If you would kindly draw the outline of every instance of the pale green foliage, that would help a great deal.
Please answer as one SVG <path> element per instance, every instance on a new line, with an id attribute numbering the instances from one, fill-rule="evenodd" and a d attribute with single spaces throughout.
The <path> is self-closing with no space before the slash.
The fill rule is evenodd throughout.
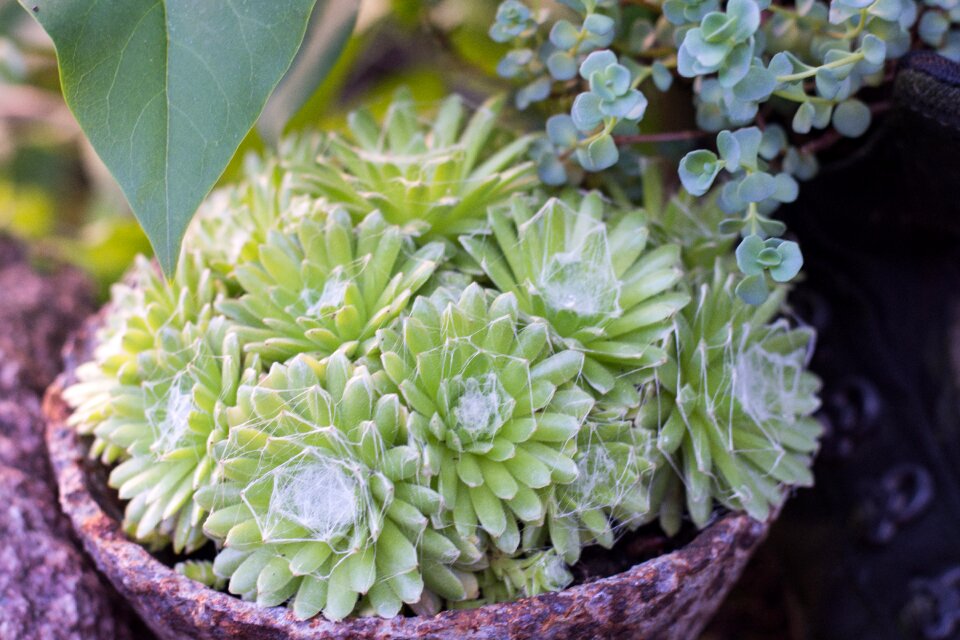
<path id="1" fill-rule="evenodd" d="M 367 355 L 373 347 L 376 330 L 398 316 L 416 292 L 429 278 L 444 254 L 441 243 L 429 243 L 419 249 L 398 227 L 386 223 L 378 211 L 370 213 L 356 227 L 343 208 L 319 208 L 291 223 L 289 231 L 269 231 L 265 242 L 259 246 L 256 258 L 237 266 L 233 272 L 244 293 L 239 299 L 222 301 L 217 308 L 238 325 L 237 331 L 247 350 L 261 354 L 266 362 L 281 362 L 298 353 L 312 352 L 328 355 L 340 350 L 348 355 Z"/>
<path id="2" fill-rule="evenodd" d="M 524 326 L 518 325 L 518 302 L 511 292 L 494 297 L 474 283 L 455 302 L 419 298 L 398 331 L 384 330 L 380 337 L 384 369 L 413 411 L 408 427 L 424 451 L 425 473 L 435 477 L 435 486 L 450 511 L 450 523 L 461 535 L 480 544 L 479 531 L 484 532 L 503 553 L 514 554 L 520 545 L 520 525 L 542 522 L 556 485 L 569 483 L 576 478 L 576 436 L 593 400 L 588 394 L 567 384 L 579 377 L 584 355 L 574 351 L 549 352 L 547 325 L 537 322 Z"/>
<path id="3" fill-rule="evenodd" d="M 97 335 L 91 361 L 83 364 L 77 369 L 77 383 L 66 390 L 65 397 L 76 408 L 69 421 L 83 433 L 91 433 L 103 423 L 118 420 L 111 395 L 117 390 L 118 385 L 136 385 L 142 375 L 139 361 L 141 353 L 162 349 L 160 336 L 166 329 L 175 334 L 191 324 L 203 329 L 210 316 L 210 305 L 222 288 L 221 283 L 203 264 L 199 254 L 186 252 L 181 255 L 173 281 L 166 281 L 156 267 L 143 258 L 139 258 L 125 281 L 113 286 L 111 306 Z M 124 456 L 124 448 L 97 437 L 90 453 L 102 456 L 103 462 L 113 462 Z"/>
<path id="4" fill-rule="evenodd" d="M 569 585 L 574 580 L 564 560 L 554 550 L 546 550 L 527 555 L 513 556 L 495 552 L 491 557 L 488 568 L 479 573 L 478 577 L 482 598 L 465 603 L 461 606 L 473 607 L 485 604 L 508 601 L 552 591 L 558 591 Z"/>
<path id="5" fill-rule="evenodd" d="M 463 542 L 464 552 L 428 519 L 441 507 L 441 497 L 421 481 L 419 452 L 410 442 L 406 424 L 406 411 L 395 394 L 382 394 L 374 373 L 350 363 L 342 353 L 321 362 L 300 355 L 285 365 L 276 365 L 255 385 L 241 386 L 235 406 L 227 411 L 230 437 L 215 447 L 221 483 L 199 498 L 213 511 L 205 523 L 206 534 L 225 542 L 226 549 L 213 565 L 216 575 L 229 580 L 229 591 L 268 606 L 291 600 L 297 617 L 308 618 L 322 610 L 329 619 L 339 619 L 351 614 L 362 596 L 378 615 L 396 616 L 403 604 L 422 603 L 425 586 L 440 597 L 458 601 L 473 596 L 474 582 L 450 566 L 462 558 L 471 559 L 479 553 Z"/>
<path id="6" fill-rule="evenodd" d="M 115 466 L 109 480 L 126 504 L 125 529 L 143 543 L 187 552 L 212 539 L 218 551 L 213 565 L 187 561 L 177 571 L 266 606 L 287 604 L 297 617 L 422 614 L 527 596 L 566 587 L 585 546 L 612 547 L 621 533 L 657 519 L 672 534 L 687 510 L 697 527 L 705 525 L 718 504 L 762 518 L 783 498 L 785 486 L 809 484 L 809 461 L 816 447 L 816 381 L 805 369 L 811 334 L 774 319 L 784 289 L 757 308 L 732 296 L 733 232 L 719 233 L 720 208 L 685 195 L 666 200 L 651 169 L 645 181 L 648 210 L 614 206 L 598 193 L 564 192 L 553 198 L 525 188 L 531 167 L 518 158 L 528 143 L 497 134 L 489 107 L 482 107 L 461 131 L 462 104 L 454 98 L 439 105 L 432 126 L 421 125 L 408 97 L 401 93 L 380 131 L 365 115 L 354 117 L 354 143 L 302 135 L 283 145 L 278 158 L 248 162 L 246 181 L 212 196 L 187 238 L 188 246 L 170 283 L 144 260 L 114 292 L 92 355 L 65 395 L 74 408 L 70 423 L 95 439 L 90 453 Z M 779 281 L 797 265 L 791 249 L 768 239 L 736 255 L 744 268 Z M 529 28 L 521 12 L 503 33 Z M 717 278 L 700 287 L 715 266 Z M 729 144 L 724 161 L 735 165 Z"/>
<path id="7" fill-rule="evenodd" d="M 699 287 L 696 300 L 676 320 L 676 332 L 671 339 L 671 361 L 658 371 L 657 380 L 646 387 L 644 411 L 652 415 L 639 419 L 657 430 L 657 448 L 670 461 L 656 473 L 677 476 L 684 485 L 687 510 L 698 527 L 707 524 L 716 502 L 762 520 L 787 497 L 782 486 L 808 486 L 813 482 L 809 466 L 823 428 L 811 415 L 818 407 L 819 380 L 805 369 L 814 338 L 811 330 L 791 328 L 785 320 L 770 321 L 778 309 L 785 290 L 778 288 L 762 306 L 749 306 L 733 293 L 733 278 L 718 268 L 711 280 Z"/>
<path id="8" fill-rule="evenodd" d="M 667 360 L 660 345 L 670 330 L 672 316 L 687 303 L 689 297 L 674 287 L 683 275 L 679 265 L 680 249 L 672 244 L 648 248 L 649 231 L 642 210 L 609 213 L 598 192 L 586 196 L 547 200 L 535 211 L 529 198 L 517 196 L 507 206 L 490 208 L 489 217 L 490 233 L 460 238 L 462 244 L 500 290 L 514 292 L 521 312 L 543 320 L 556 344 L 585 354 L 583 376 L 599 395 L 612 394 L 618 403 L 631 407 L 637 400 L 633 383 Z"/>
<path id="9" fill-rule="evenodd" d="M 522 159 L 530 143 L 529 136 L 501 143 L 502 135 L 495 126 L 503 99 L 493 99 L 483 104 L 468 118 L 462 99 L 455 95 L 442 102 L 429 122 L 422 121 L 409 92 L 399 91 L 391 104 L 381 128 L 367 111 L 354 111 L 349 118 L 350 136 L 330 135 L 322 162 L 296 163 L 290 167 L 296 181 L 305 192 L 329 199 L 361 218 L 374 207 L 389 222 L 432 239 L 436 236 L 454 236 L 481 226 L 488 206 L 503 199 L 512 192 L 531 186 L 534 180 L 533 165 Z"/>

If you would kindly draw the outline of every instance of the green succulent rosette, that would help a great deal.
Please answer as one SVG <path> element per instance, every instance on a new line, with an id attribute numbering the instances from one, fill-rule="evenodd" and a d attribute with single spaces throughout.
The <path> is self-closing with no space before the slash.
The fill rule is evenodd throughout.
<path id="1" fill-rule="evenodd" d="M 352 112 L 348 118 L 349 136 L 330 136 L 324 155 L 318 160 L 289 164 L 297 188 L 303 192 L 337 202 L 359 219 L 375 208 L 380 210 L 387 221 L 430 239 L 440 236 L 452 237 L 473 230 L 483 223 L 487 207 L 504 199 L 514 192 L 533 185 L 537 179 L 533 163 L 523 160 L 533 138 L 529 136 L 513 139 L 495 126 L 504 101 L 500 97 L 485 102 L 469 118 L 462 99 L 456 95 L 446 98 L 431 116 L 419 112 L 408 90 L 400 90 L 395 95 L 381 126 L 367 110 Z"/>
<path id="2" fill-rule="evenodd" d="M 568 564 L 573 565 L 579 560 L 582 547 L 597 544 L 610 549 L 624 529 L 632 530 L 655 519 L 656 514 L 651 508 L 651 487 L 658 457 L 654 449 L 655 439 L 648 431 L 636 428 L 632 421 L 587 422 L 579 433 L 577 451 L 573 458 L 578 468 L 577 478 L 569 484 L 557 488 L 554 496 L 547 504 L 547 517 L 545 526 L 526 528 L 523 537 L 523 548 L 529 551 L 551 547 Z"/>
<path id="3" fill-rule="evenodd" d="M 647 388 L 646 411 L 657 415 L 657 447 L 670 464 L 662 466 L 662 474 L 678 476 L 685 493 L 687 511 L 696 525 L 703 527 L 710 520 L 715 502 L 763 521 L 785 499 L 784 487 L 811 486 L 813 478 L 810 468 L 823 427 L 812 415 L 818 408 L 819 379 L 806 369 L 815 336 L 811 329 L 792 327 L 786 319 L 773 319 L 782 304 L 785 288 L 778 288 L 762 306 L 750 306 L 734 293 L 735 278 L 717 268 L 711 282 L 700 287 L 696 300 L 676 319 L 677 329 L 670 346 L 671 361 L 659 370 L 657 381 Z M 659 492 L 667 494 L 673 479 L 658 480 Z"/>
<path id="4" fill-rule="evenodd" d="M 520 524 L 542 524 L 556 485 L 570 483 L 577 478 L 576 453 L 577 436 L 593 401 L 591 395 L 570 384 L 581 374 L 583 354 L 569 350 L 551 353 L 547 328 L 541 321 L 521 326 L 516 296 L 512 292 L 497 296 L 473 283 L 454 302 L 443 296 L 418 298 L 399 330 L 385 329 L 380 332 L 381 358 L 385 371 L 412 410 L 409 425 L 412 437 L 423 450 L 424 471 L 431 477 L 449 512 L 445 515 L 459 534 L 481 545 L 484 533 L 502 553 L 514 553 L 520 545 Z"/>
<path id="5" fill-rule="evenodd" d="M 491 556 L 488 567 L 477 574 L 481 597 L 458 606 L 472 607 L 501 602 L 506 602 L 525 597 L 530 597 L 549 592 L 562 590 L 573 582 L 573 578 L 563 558 L 554 550 L 550 549 L 525 555 L 513 556 L 494 551 Z"/>
<path id="6" fill-rule="evenodd" d="M 199 329 L 208 322 L 211 312 L 210 305 L 223 290 L 222 282 L 206 267 L 198 252 L 183 252 L 173 278 L 166 281 L 155 264 L 143 257 L 138 257 L 126 280 L 111 287 L 111 301 L 103 313 L 102 322 L 95 334 L 92 358 L 76 368 L 76 381 L 64 391 L 64 398 L 73 409 L 67 423 L 85 435 L 96 435 L 89 454 L 109 465 L 127 456 L 125 448 L 109 442 L 95 434 L 99 431 L 113 429 L 109 424 L 117 420 L 114 394 L 124 386 L 138 385 L 141 375 L 141 353 L 161 347 L 160 334 L 181 331 L 191 324 Z"/>
<path id="7" fill-rule="evenodd" d="M 577 210 L 561 199 L 551 198 L 536 212 L 528 198 L 516 196 L 506 205 L 489 209 L 490 235 L 463 235 L 460 242 L 500 291 L 513 292 L 523 313 L 545 321 L 559 347 L 585 353 L 583 377 L 599 395 L 613 394 L 605 400 L 623 407 L 635 407 L 639 400 L 635 385 L 648 378 L 653 369 L 668 360 L 662 343 L 672 330 L 672 319 L 690 298 L 675 288 L 683 273 L 679 265 L 681 251 L 674 244 L 648 248 L 649 231 L 642 210 L 605 214 L 605 205 L 597 192 L 582 196 Z"/>
<path id="8" fill-rule="evenodd" d="M 307 216 L 300 219 L 287 231 L 272 230 L 258 250 L 258 259 L 237 265 L 235 274 L 243 293 L 238 299 L 221 300 L 217 308 L 234 322 L 245 350 L 259 354 L 266 363 L 282 362 L 299 353 L 308 353 L 324 357 L 340 350 L 353 358 L 368 355 L 376 345 L 375 332 L 398 316 L 433 273 L 443 256 L 443 244 L 431 243 L 419 248 L 397 226 L 388 224 L 379 212 L 371 212 L 356 227 L 344 209 L 337 207 L 322 216 Z"/>
<path id="9" fill-rule="evenodd" d="M 301 354 L 285 365 L 275 364 L 257 384 L 240 386 L 235 407 L 228 410 L 229 438 L 216 447 L 219 483 L 197 498 L 212 510 L 204 525 L 206 533 L 224 544 L 213 566 L 217 575 L 228 580 L 229 591 L 269 607 L 289 601 L 296 616 L 307 619 L 320 612 L 335 621 L 358 610 L 392 618 L 406 602 L 422 611 L 437 610 L 441 599 L 460 600 L 476 597 L 476 580 L 455 565 L 480 561 L 481 554 L 450 531 L 438 530 L 431 523 L 442 507 L 441 495 L 424 484 L 418 448 L 409 442 L 406 411 L 396 394 L 382 393 L 383 383 L 365 368 L 351 364 L 341 352 L 321 362 Z"/>
<path id="10" fill-rule="evenodd" d="M 140 352 L 136 358 L 137 368 L 124 382 L 115 384 L 109 391 L 110 416 L 93 427 L 93 433 L 104 446 L 123 452 L 124 461 L 112 470 L 108 483 L 126 503 L 123 524 L 128 535 L 158 548 L 171 541 L 175 553 L 192 552 L 207 542 L 201 530 L 206 511 L 193 500 L 196 490 L 211 483 L 214 465 L 210 452 L 215 442 L 226 437 L 225 409 L 232 404 L 245 370 L 239 343 L 222 316 L 205 323 L 202 311 L 200 324 L 189 324 L 181 331 L 163 327 L 157 334 L 157 347 Z M 255 366 L 246 373 L 247 379 L 255 374 Z"/>

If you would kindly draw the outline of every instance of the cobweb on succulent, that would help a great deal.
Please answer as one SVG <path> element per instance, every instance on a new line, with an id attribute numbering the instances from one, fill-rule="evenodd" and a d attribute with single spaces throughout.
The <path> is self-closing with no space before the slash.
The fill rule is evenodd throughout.
<path id="1" fill-rule="evenodd" d="M 308 618 L 321 611 L 332 620 L 354 613 L 395 616 L 405 604 L 422 613 L 437 612 L 445 600 L 459 601 L 477 597 L 476 580 L 467 567 L 483 559 L 481 551 L 447 527 L 437 527 L 434 518 L 441 508 L 441 497 L 426 484 L 419 451 L 410 441 L 406 428 L 406 410 L 395 393 L 385 393 L 383 381 L 364 367 L 352 364 L 339 352 L 321 362 L 301 354 L 284 365 L 276 364 L 258 384 L 241 387 L 236 407 L 229 410 L 230 437 L 216 448 L 218 482 L 197 499 L 213 511 L 205 525 L 205 532 L 225 545 L 214 563 L 214 574 L 228 581 L 229 591 L 268 606 L 288 602 L 297 617 Z"/>
<path id="2" fill-rule="evenodd" d="M 597 403 L 581 375 L 584 356 L 575 350 L 556 349 L 549 341 L 549 331 L 542 321 L 522 321 L 514 294 L 489 292 L 474 284 L 460 294 L 418 299 L 399 332 L 388 328 L 380 332 L 383 368 L 411 408 L 410 433 L 424 450 L 425 470 L 450 511 L 444 514 L 461 535 L 482 545 L 488 540 L 494 555 L 522 560 L 550 550 L 570 565 L 578 561 L 582 547 L 592 544 L 612 545 L 619 534 L 648 520 L 648 488 L 653 476 L 653 464 L 646 458 L 650 447 L 649 432 L 634 429 L 630 421 L 599 422 L 590 418 Z"/>
<path id="3" fill-rule="evenodd" d="M 598 395 L 598 400 L 612 418 L 621 418 L 640 403 L 635 386 L 649 378 L 653 370 L 667 360 L 662 344 L 672 330 L 671 319 L 690 299 L 676 287 L 681 277 L 679 246 L 667 244 L 654 247 L 649 241 L 649 231 L 643 211 L 613 211 L 596 192 L 545 200 L 516 195 L 509 204 L 490 208 L 488 218 L 490 232 L 460 236 L 461 244 L 500 291 L 515 293 L 522 313 L 543 320 L 550 328 L 552 340 L 560 347 L 576 350 L 586 355 L 582 375 Z"/>
<path id="4" fill-rule="evenodd" d="M 352 357 L 369 356 L 375 347 L 376 330 L 398 317 L 414 295 L 427 281 L 443 258 L 444 248 L 439 242 L 418 247 L 397 227 L 386 222 L 378 211 L 370 213 L 357 226 L 342 208 L 328 208 L 321 206 L 312 214 L 291 222 L 287 231 L 270 230 L 266 241 L 258 247 L 257 258 L 239 265 L 234 272 L 242 293 L 238 297 L 222 300 L 216 307 L 234 322 L 246 350 L 260 354 L 266 363 L 282 362 L 299 353 L 309 353 L 322 357 L 341 351 Z"/>
<path id="5" fill-rule="evenodd" d="M 677 332 L 671 352 L 671 362 L 660 370 L 658 380 L 648 391 L 659 412 L 657 447 L 671 465 L 663 473 L 676 473 L 683 485 L 687 510 L 696 525 L 703 527 L 712 516 L 714 501 L 762 520 L 786 498 L 785 488 L 812 484 L 810 465 L 823 427 L 811 416 L 818 407 L 819 380 L 806 369 L 813 342 L 813 332 L 802 327 L 796 329 L 786 319 L 772 320 L 782 301 L 782 289 L 760 308 L 744 304 L 733 292 L 732 279 L 717 271 L 712 282 L 701 287 L 697 302 L 677 319 Z"/>
<path id="6" fill-rule="evenodd" d="M 93 433 L 104 445 L 122 451 L 125 460 L 112 470 L 108 482 L 126 502 L 123 525 L 128 535 L 157 547 L 171 542 L 175 552 L 191 552 L 206 543 L 201 526 L 206 513 L 193 499 L 195 491 L 211 482 L 214 460 L 208 455 L 212 444 L 226 437 L 225 408 L 233 404 L 237 387 L 245 375 L 248 380 L 256 375 L 257 364 L 245 369 L 238 341 L 221 316 L 203 325 L 188 324 L 181 332 L 167 327 L 160 331 L 157 347 L 139 353 L 137 370 L 124 383 L 115 385 L 110 392 L 111 415 L 94 426 Z"/>
<path id="7" fill-rule="evenodd" d="M 489 100 L 469 115 L 461 96 L 449 96 L 432 110 L 418 108 L 408 90 L 403 89 L 396 92 L 381 125 L 365 110 L 354 111 L 348 118 L 348 135 L 330 135 L 319 157 L 285 163 L 298 190 L 319 197 L 331 198 L 344 207 L 358 220 L 377 208 L 389 222 L 429 241 L 466 232 L 482 224 L 487 207 L 536 182 L 535 167 L 523 158 L 533 139 L 529 136 L 516 138 L 498 128 L 497 119 L 504 102 L 502 97 Z"/>
<path id="8" fill-rule="evenodd" d="M 141 353 L 162 347 L 160 337 L 167 331 L 179 332 L 191 325 L 202 329 L 210 319 L 212 301 L 223 292 L 223 284 L 204 264 L 199 253 L 183 252 L 173 278 L 170 282 L 162 276 L 157 266 L 143 257 L 139 257 L 125 280 L 111 287 L 111 301 L 102 315 L 103 321 L 95 336 L 92 358 L 77 368 L 75 382 L 65 389 L 64 398 L 74 410 L 67 422 L 82 434 L 93 434 L 102 423 L 112 420 L 116 411 L 112 395 L 125 385 L 138 383 L 141 365 L 140 358 Z M 96 436 L 89 453 L 109 464 L 127 456 L 124 449 Z"/>

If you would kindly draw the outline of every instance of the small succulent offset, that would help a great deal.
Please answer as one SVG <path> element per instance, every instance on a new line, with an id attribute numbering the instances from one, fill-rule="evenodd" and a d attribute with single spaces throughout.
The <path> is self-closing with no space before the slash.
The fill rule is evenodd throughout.
<path id="1" fill-rule="evenodd" d="M 407 90 L 397 92 L 389 108 L 382 129 L 367 111 L 354 111 L 349 118 L 350 136 L 330 136 L 322 161 L 299 154 L 286 163 L 291 172 L 294 185 L 300 192 L 327 199 L 350 212 L 359 221 L 375 208 L 387 222 L 427 240 L 455 236 L 473 229 L 488 206 L 516 191 L 531 186 L 535 180 L 534 166 L 523 158 L 533 138 L 524 136 L 501 143 L 507 135 L 494 126 L 504 100 L 496 97 L 485 103 L 468 119 L 462 98 L 455 94 L 443 101 L 429 125 L 422 124 L 414 102 Z M 492 145 L 497 148 L 496 154 L 485 153 Z M 320 140 L 313 145 L 321 149 Z"/>
<path id="2" fill-rule="evenodd" d="M 480 544 L 480 531 L 503 553 L 514 554 L 520 544 L 520 526 L 542 522 L 555 487 L 575 480 L 578 472 L 573 458 L 577 435 L 593 398 L 568 384 L 580 375 L 584 354 L 568 350 L 550 354 L 547 325 L 537 322 L 518 327 L 519 308 L 514 293 L 504 293 L 492 299 L 479 285 L 471 284 L 455 302 L 420 298 L 397 331 L 385 330 L 380 335 L 383 367 L 412 410 L 408 428 L 424 450 L 425 473 L 435 478 L 434 485 L 450 511 L 451 524 L 461 536 Z"/>
<path id="3" fill-rule="evenodd" d="M 533 143 L 530 150 L 543 182 L 555 185 L 592 179 L 583 172 L 613 172 L 612 179 L 629 175 L 638 155 L 651 153 L 644 143 L 687 145 L 707 132 L 718 132 L 716 150 L 675 147 L 687 152 L 678 169 L 684 187 L 692 194 L 704 197 L 724 168 L 730 176 L 716 188 L 725 213 L 724 230 L 741 232 L 746 253 L 756 254 L 756 240 L 780 242 L 786 226 L 768 217 L 782 204 L 796 200 L 799 180 L 810 179 L 817 171 L 816 152 L 846 138 L 862 136 L 887 103 L 866 101 L 872 90 L 889 81 L 888 69 L 912 47 L 925 46 L 960 61 L 960 4 L 954 0 L 846 0 L 787 2 L 764 0 L 667 0 L 662 3 L 561 0 L 559 8 L 533 13 L 516 0 L 510 0 L 511 15 L 525 15 L 524 25 L 498 41 L 513 43 L 499 70 L 501 75 L 523 83 L 516 93 L 519 108 L 543 101 L 546 135 Z M 695 127 L 679 131 L 638 130 L 651 96 L 672 89 L 690 99 L 696 110 Z M 743 271 L 745 281 L 737 291 L 744 299 L 759 305 L 769 290 L 753 260 Z M 796 275 L 794 244 L 784 243 L 789 254 L 776 263 L 768 250 L 762 266 L 778 282 Z M 499 13 L 492 32 L 507 33 Z M 779 252 L 780 243 L 765 248 Z"/>
<path id="4" fill-rule="evenodd" d="M 65 395 L 74 409 L 70 424 L 93 438 L 91 454 L 114 467 L 109 481 L 126 503 L 125 530 L 143 544 L 187 554 L 210 542 L 215 560 L 187 556 L 175 569 L 190 578 L 265 606 L 288 605 L 297 617 L 420 614 L 532 596 L 569 586 L 584 547 L 612 547 L 622 533 L 657 520 L 672 534 L 687 513 L 696 527 L 707 524 L 718 505 L 764 518 L 789 486 L 806 485 L 820 429 L 808 416 L 816 407 L 816 380 L 805 369 L 812 334 L 775 319 L 788 280 L 800 266 L 797 245 L 774 238 L 767 208 L 789 187 L 782 179 L 766 194 L 767 149 L 776 142 L 748 130 L 724 136 L 720 156 L 687 166 L 692 173 L 729 171 L 734 192 L 695 204 L 689 194 L 657 203 L 653 169 L 646 180 L 649 212 L 599 193 L 532 189 L 532 165 L 522 157 L 530 142 L 497 129 L 488 104 L 461 130 L 466 113 L 459 98 L 446 99 L 426 126 L 406 93 L 399 93 L 381 129 L 368 115 L 353 115 L 353 141 L 302 136 L 287 141 L 276 158 L 249 162 L 246 182 L 213 195 L 191 230 L 173 281 L 167 282 L 143 259 L 126 282 L 115 287 L 91 356 Z M 593 16 L 580 33 L 559 26 L 555 39 L 584 54 L 595 108 L 630 116 L 642 103 L 617 63 L 588 52 L 610 43 L 608 4 L 571 2 Z M 750 233 L 734 257 L 730 238 L 742 228 L 728 221 L 722 235 L 702 222 L 722 219 L 735 196 L 757 205 Z M 536 17 L 517 2 L 503 9 L 494 37 L 521 38 L 536 30 Z M 751 307 L 734 295 L 730 266 L 737 265 L 763 288 L 764 304 Z M 716 278 L 703 285 L 706 264 L 716 265 Z"/>

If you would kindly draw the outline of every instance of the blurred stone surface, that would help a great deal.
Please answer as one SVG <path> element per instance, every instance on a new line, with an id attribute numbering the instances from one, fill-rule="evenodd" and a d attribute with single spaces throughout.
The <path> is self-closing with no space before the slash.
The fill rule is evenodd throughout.
<path id="1" fill-rule="evenodd" d="M 87 280 L 74 270 L 64 269 L 43 276 L 31 268 L 21 247 L 11 240 L 0 236 L 0 290 L 4 295 L 0 308 L 0 640 L 138 640 L 145 638 L 120 597 L 105 583 L 81 551 L 58 504 L 47 460 L 38 395 L 62 367 L 60 353 L 65 336 L 75 328 L 93 307 Z"/>

